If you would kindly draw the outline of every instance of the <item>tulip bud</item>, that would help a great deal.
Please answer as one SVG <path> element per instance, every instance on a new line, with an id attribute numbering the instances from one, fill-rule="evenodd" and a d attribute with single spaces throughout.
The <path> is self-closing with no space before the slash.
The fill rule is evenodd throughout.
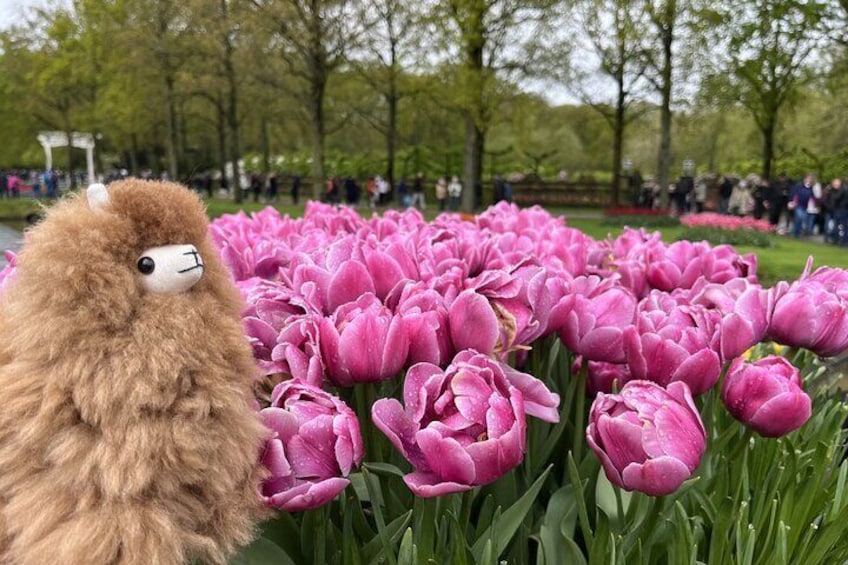
<path id="1" fill-rule="evenodd" d="M 271 406 L 261 411 L 262 420 L 273 433 L 266 443 L 261 463 L 269 470 L 269 476 L 262 485 L 261 494 L 267 504 L 286 511 L 300 511 L 324 505 L 337 496 L 349 483 L 347 477 L 353 468 L 360 464 L 364 454 L 358 419 L 352 410 L 339 399 L 316 387 L 294 380 L 289 380 L 277 385 L 273 393 Z"/>
<path id="2" fill-rule="evenodd" d="M 695 471 L 706 448 L 706 433 L 687 385 L 682 382 L 673 382 L 665 389 L 651 381 L 631 381 L 624 386 L 619 394 L 599 393 L 591 408 L 586 436 L 588 444 L 601 461 L 607 478 L 613 483 L 627 490 L 637 490 L 653 496 L 667 495 L 675 491 Z"/>
<path id="3" fill-rule="evenodd" d="M 731 365 L 724 382 L 722 390 L 722 400 L 732 416 L 761 435 L 767 437 L 779 437 L 799 428 L 811 417 L 811 398 L 802 390 L 799 370 L 782 357 L 769 356 L 752 363 L 748 363 L 739 358 Z"/>

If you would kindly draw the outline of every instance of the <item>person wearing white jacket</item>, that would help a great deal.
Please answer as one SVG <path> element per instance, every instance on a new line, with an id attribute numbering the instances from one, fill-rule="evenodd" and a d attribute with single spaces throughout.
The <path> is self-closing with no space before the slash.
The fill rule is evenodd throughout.
<path id="1" fill-rule="evenodd" d="M 453 176 L 451 181 L 448 185 L 447 190 L 449 198 L 449 209 L 456 212 L 459 208 L 461 195 L 464 187 L 457 176 Z"/>

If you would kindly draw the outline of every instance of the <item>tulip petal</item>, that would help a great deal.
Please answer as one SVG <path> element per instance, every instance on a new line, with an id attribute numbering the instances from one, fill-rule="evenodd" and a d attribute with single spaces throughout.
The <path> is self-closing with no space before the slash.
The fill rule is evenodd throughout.
<path id="1" fill-rule="evenodd" d="M 419 429 L 418 424 L 409 418 L 408 414 L 396 399 L 379 399 L 373 404 L 371 412 L 373 422 L 386 436 L 395 447 L 406 458 L 419 470 L 429 470 L 426 460 L 415 442 L 415 436 Z"/>
<path id="2" fill-rule="evenodd" d="M 350 260 L 341 264 L 340 268 L 333 274 L 327 289 L 327 310 L 333 313 L 338 306 L 357 300 L 362 295 L 375 292 L 374 281 L 365 266 L 357 260 Z"/>
<path id="3" fill-rule="evenodd" d="M 780 437 L 803 426 L 811 415 L 811 399 L 807 394 L 800 390 L 796 392 L 789 392 L 778 395 L 763 404 L 745 424 L 765 437 Z"/>
<path id="4" fill-rule="evenodd" d="M 690 470 L 681 461 L 669 456 L 664 456 L 649 460 L 640 465 L 635 463 L 628 465 L 621 474 L 626 490 L 637 490 L 651 496 L 663 496 L 673 493 L 687 479 L 691 476 Z"/>
<path id="5" fill-rule="evenodd" d="M 531 375 L 518 371 L 507 365 L 502 365 L 504 374 L 511 385 L 521 391 L 524 402 L 525 413 L 547 422 L 554 423 L 559 422 L 559 408 L 560 398 L 558 394 L 551 392 L 541 380 Z"/>
<path id="6" fill-rule="evenodd" d="M 297 512 L 319 507 L 330 502 L 350 484 L 349 480 L 337 477 L 328 479 L 315 483 L 306 483 L 292 489 L 266 497 L 266 502 L 270 505 L 287 512 Z"/>
<path id="7" fill-rule="evenodd" d="M 458 441 L 452 438 L 441 436 L 436 430 L 426 428 L 416 432 L 416 441 L 430 468 L 435 475 L 445 481 L 466 484 L 474 484 L 476 476 L 476 469 L 472 459 Z"/>
<path id="8" fill-rule="evenodd" d="M 498 339 L 500 331 L 496 314 L 486 298 L 470 290 L 466 290 L 461 293 L 451 305 L 449 311 L 449 324 L 452 340 L 457 350 L 471 349 L 487 354 L 493 351 Z"/>
<path id="9" fill-rule="evenodd" d="M 418 471 L 403 476 L 404 481 L 413 493 L 417 496 L 423 498 L 430 498 L 443 495 L 467 491 L 473 489 L 472 485 L 440 480 L 434 473 L 429 473 Z"/>
<path id="10" fill-rule="evenodd" d="M 606 414 L 601 414 L 597 421 L 596 438 L 600 440 L 600 444 L 616 469 L 623 469 L 632 463 L 640 463 L 646 460 L 646 454 L 642 444 L 642 428 L 620 418 L 611 417 Z"/>

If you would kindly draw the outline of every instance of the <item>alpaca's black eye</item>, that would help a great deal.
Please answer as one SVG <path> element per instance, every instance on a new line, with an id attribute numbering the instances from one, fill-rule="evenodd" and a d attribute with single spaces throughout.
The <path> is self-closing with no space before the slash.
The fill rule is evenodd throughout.
<path id="1" fill-rule="evenodd" d="M 139 259 L 137 265 L 138 270 L 143 274 L 146 275 L 152 274 L 155 268 L 155 263 L 153 259 L 149 257 L 145 256 Z"/>

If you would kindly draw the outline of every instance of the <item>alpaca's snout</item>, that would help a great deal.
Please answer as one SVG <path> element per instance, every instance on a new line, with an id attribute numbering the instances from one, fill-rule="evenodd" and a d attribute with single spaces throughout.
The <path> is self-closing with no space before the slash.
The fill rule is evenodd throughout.
<path id="1" fill-rule="evenodd" d="M 142 283 L 148 291 L 163 294 L 175 294 L 187 291 L 202 278 L 204 267 L 202 257 L 194 245 L 185 244 L 181 245 L 171 245 L 151 248 L 142 253 L 137 262 L 137 267 L 141 277 Z"/>

